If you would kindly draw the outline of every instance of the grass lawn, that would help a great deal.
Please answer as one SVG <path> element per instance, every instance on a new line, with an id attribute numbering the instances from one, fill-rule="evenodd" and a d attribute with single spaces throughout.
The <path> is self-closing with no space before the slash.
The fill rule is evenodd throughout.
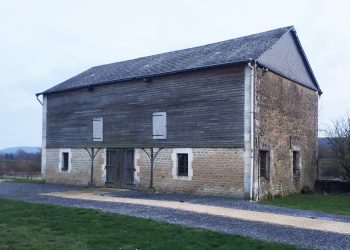
<path id="1" fill-rule="evenodd" d="M 7 182 L 25 183 L 42 184 L 46 183 L 45 182 L 44 180 L 36 179 L 32 178 L 34 179 L 26 178 L 4 178 L 3 180 Z"/>
<path id="2" fill-rule="evenodd" d="M 151 220 L 113 214 L 88 209 L 68 208 L 59 206 L 47 205 L 0 199 L 0 249 L 123 249 L 236 249 L 298 249 L 292 246 L 254 240 L 249 238 L 212 232 L 205 230 L 189 228 Z"/>
<path id="3" fill-rule="evenodd" d="M 313 194 L 296 194 L 292 195 L 282 198 L 278 198 L 260 202 L 265 204 L 281 206 L 293 208 L 297 208 L 311 210 L 315 210 L 345 215 L 350 215 L 350 194 L 330 194 L 326 195 L 315 193 Z"/>

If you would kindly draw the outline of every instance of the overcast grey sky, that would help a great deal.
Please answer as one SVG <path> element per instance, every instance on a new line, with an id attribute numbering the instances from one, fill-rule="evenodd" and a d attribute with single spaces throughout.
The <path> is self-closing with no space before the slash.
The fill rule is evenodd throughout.
<path id="1" fill-rule="evenodd" d="M 332 120 L 343 116 L 350 107 L 350 79 L 349 75 L 350 41 L 350 1 L 307 1 L 303 0 L 285 1 L 278 0 L 274 1 L 219 1 L 192 0 L 180 1 L 148 1 L 66 0 L 39 0 L 25 1 L 13 0 L 9 1 L 1 0 L 0 11 L 0 111 L 2 136 L 0 140 L 0 148 L 20 145 L 41 146 L 41 107 L 33 94 L 47 89 L 93 66 L 108 63 L 220 41 L 285 26 L 294 25 L 316 76 L 324 93 L 320 100 L 320 127 Z"/>

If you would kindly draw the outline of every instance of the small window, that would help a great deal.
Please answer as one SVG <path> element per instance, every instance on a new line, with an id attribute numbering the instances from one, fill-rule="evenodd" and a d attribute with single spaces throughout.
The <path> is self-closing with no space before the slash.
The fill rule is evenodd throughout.
<path id="1" fill-rule="evenodd" d="M 188 154 L 180 153 L 178 155 L 177 153 L 178 170 L 178 176 L 188 176 Z"/>
<path id="2" fill-rule="evenodd" d="M 172 154 L 171 153 L 172 165 L 172 176 L 174 180 L 178 180 L 191 181 L 193 176 L 193 170 L 192 166 L 193 158 L 193 153 L 191 148 L 174 148 Z"/>
<path id="3" fill-rule="evenodd" d="M 270 171 L 269 155 L 269 151 L 264 150 L 260 150 L 259 153 L 259 159 L 260 173 L 260 177 L 262 177 L 266 179 L 269 179 Z"/>
<path id="4" fill-rule="evenodd" d="M 293 151 L 293 157 L 292 161 L 293 169 L 293 176 L 295 180 L 299 180 L 300 178 L 300 152 L 298 151 Z"/>
<path id="5" fill-rule="evenodd" d="M 69 167 L 69 153 L 67 152 L 63 152 L 62 155 L 62 160 L 61 171 L 68 171 Z"/>
<path id="6" fill-rule="evenodd" d="M 154 114 L 153 112 L 153 117 L 152 121 L 153 125 L 153 139 L 166 139 L 166 112 L 155 112 Z"/>
<path id="7" fill-rule="evenodd" d="M 103 141 L 103 118 L 101 117 L 97 118 L 93 118 L 93 141 Z"/>

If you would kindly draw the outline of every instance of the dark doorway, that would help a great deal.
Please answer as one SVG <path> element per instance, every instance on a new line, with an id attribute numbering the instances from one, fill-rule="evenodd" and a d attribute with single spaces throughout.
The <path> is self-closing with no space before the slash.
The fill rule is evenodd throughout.
<path id="1" fill-rule="evenodd" d="M 133 187 L 134 183 L 134 170 L 135 172 L 134 163 L 134 149 L 126 149 L 112 148 L 108 148 L 106 158 L 106 186 L 112 187 L 125 188 L 129 188 Z"/>

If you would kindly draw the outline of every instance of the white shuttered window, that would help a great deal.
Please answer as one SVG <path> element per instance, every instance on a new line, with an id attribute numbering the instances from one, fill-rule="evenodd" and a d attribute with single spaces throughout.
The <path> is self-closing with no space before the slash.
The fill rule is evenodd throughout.
<path id="1" fill-rule="evenodd" d="M 154 113 L 153 114 L 153 139 L 166 139 L 166 112 L 156 112 Z"/>
<path id="2" fill-rule="evenodd" d="M 93 141 L 103 141 L 103 118 L 101 117 L 97 118 L 93 118 Z"/>

